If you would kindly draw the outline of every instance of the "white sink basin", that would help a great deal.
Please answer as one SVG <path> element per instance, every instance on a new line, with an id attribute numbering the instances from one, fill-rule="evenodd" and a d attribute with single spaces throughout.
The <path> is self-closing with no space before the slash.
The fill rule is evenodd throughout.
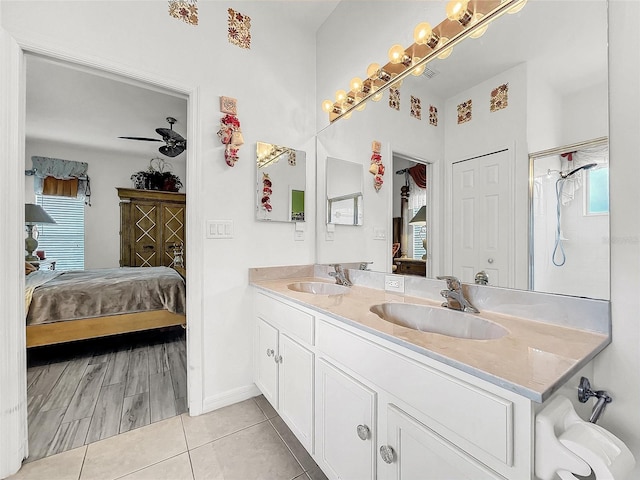
<path id="1" fill-rule="evenodd" d="M 499 339 L 509 332 L 501 326 L 485 319 L 466 313 L 441 308 L 422 305 L 398 303 L 383 303 L 371 307 L 370 311 L 378 315 L 383 320 L 415 330 L 466 339 L 483 340 Z"/>
<path id="2" fill-rule="evenodd" d="M 341 295 L 349 293 L 349 289 L 348 287 L 336 284 L 321 282 L 296 282 L 288 285 L 289 289 L 294 291 L 319 295 Z"/>

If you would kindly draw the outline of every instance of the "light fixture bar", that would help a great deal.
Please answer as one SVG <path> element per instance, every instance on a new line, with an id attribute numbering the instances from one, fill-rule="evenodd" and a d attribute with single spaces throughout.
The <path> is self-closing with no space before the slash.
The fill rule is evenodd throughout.
<path id="1" fill-rule="evenodd" d="M 452 21 L 447 18 L 433 28 L 433 32 L 441 38 L 449 38 L 447 42 L 432 48 L 428 46 L 414 43 L 404 51 L 411 57 L 420 57 L 419 61 L 409 67 L 402 63 L 389 63 L 379 68 L 393 77 L 385 81 L 370 77 L 364 81 L 370 80 L 377 88 L 371 88 L 369 92 L 363 91 L 359 97 L 360 101 L 354 104 L 334 103 L 329 115 L 330 124 L 349 114 L 359 105 L 407 77 L 415 70 L 426 64 L 447 50 L 452 48 L 475 32 L 484 28 L 492 21 L 507 13 L 517 5 L 523 4 L 528 0 L 471 0 L 468 8 L 476 14 L 481 14 L 478 21 L 465 27 L 457 21 Z M 355 98 L 360 92 L 351 92 L 346 94 Z"/>

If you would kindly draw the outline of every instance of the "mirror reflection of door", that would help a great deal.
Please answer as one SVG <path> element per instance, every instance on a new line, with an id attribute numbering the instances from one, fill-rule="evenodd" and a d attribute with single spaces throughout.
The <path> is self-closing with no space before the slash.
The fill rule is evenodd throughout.
<path id="1" fill-rule="evenodd" d="M 476 274 L 483 271 L 487 274 L 489 286 L 513 287 L 513 276 L 509 267 L 513 262 L 513 230 L 512 203 L 513 179 L 510 173 L 510 161 L 512 156 L 509 150 L 504 150 L 454 163 L 452 167 L 452 273 L 464 282 L 474 283 Z"/>
<path id="2" fill-rule="evenodd" d="M 428 248 L 429 225 L 428 210 L 428 165 L 394 152 L 393 159 L 393 169 L 395 173 L 393 181 L 393 229 L 392 252 L 392 272 L 399 274 L 411 274 L 425 276 L 427 272 L 429 255 Z"/>

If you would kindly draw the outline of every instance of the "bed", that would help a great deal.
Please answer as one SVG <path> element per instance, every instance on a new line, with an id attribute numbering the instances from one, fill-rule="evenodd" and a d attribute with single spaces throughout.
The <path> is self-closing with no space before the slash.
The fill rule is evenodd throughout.
<path id="1" fill-rule="evenodd" d="M 26 278 L 25 298 L 26 316 L 26 337 L 27 347 L 41 346 L 118 334 L 186 324 L 185 308 L 186 300 L 184 279 L 179 273 L 169 267 L 124 267 L 119 268 L 61 272 L 48 270 L 32 272 Z"/>

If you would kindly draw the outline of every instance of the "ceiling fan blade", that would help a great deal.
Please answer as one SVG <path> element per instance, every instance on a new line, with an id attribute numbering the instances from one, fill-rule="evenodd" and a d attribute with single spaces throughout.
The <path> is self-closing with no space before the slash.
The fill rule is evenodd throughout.
<path id="1" fill-rule="evenodd" d="M 118 138 L 134 140 L 147 141 L 161 142 L 164 140 L 154 138 L 138 137 L 134 137 L 120 136 L 122 137 L 118 137 Z"/>
<path id="2" fill-rule="evenodd" d="M 156 132 L 164 138 L 166 139 L 167 138 L 172 139 L 176 141 L 183 141 L 184 139 L 180 134 L 170 129 L 164 128 L 158 128 L 157 127 Z"/>
<path id="3" fill-rule="evenodd" d="M 174 157 L 180 154 L 184 151 L 186 147 L 181 145 L 177 145 L 172 147 L 170 146 L 163 146 L 159 148 L 159 152 L 169 157 Z"/>

